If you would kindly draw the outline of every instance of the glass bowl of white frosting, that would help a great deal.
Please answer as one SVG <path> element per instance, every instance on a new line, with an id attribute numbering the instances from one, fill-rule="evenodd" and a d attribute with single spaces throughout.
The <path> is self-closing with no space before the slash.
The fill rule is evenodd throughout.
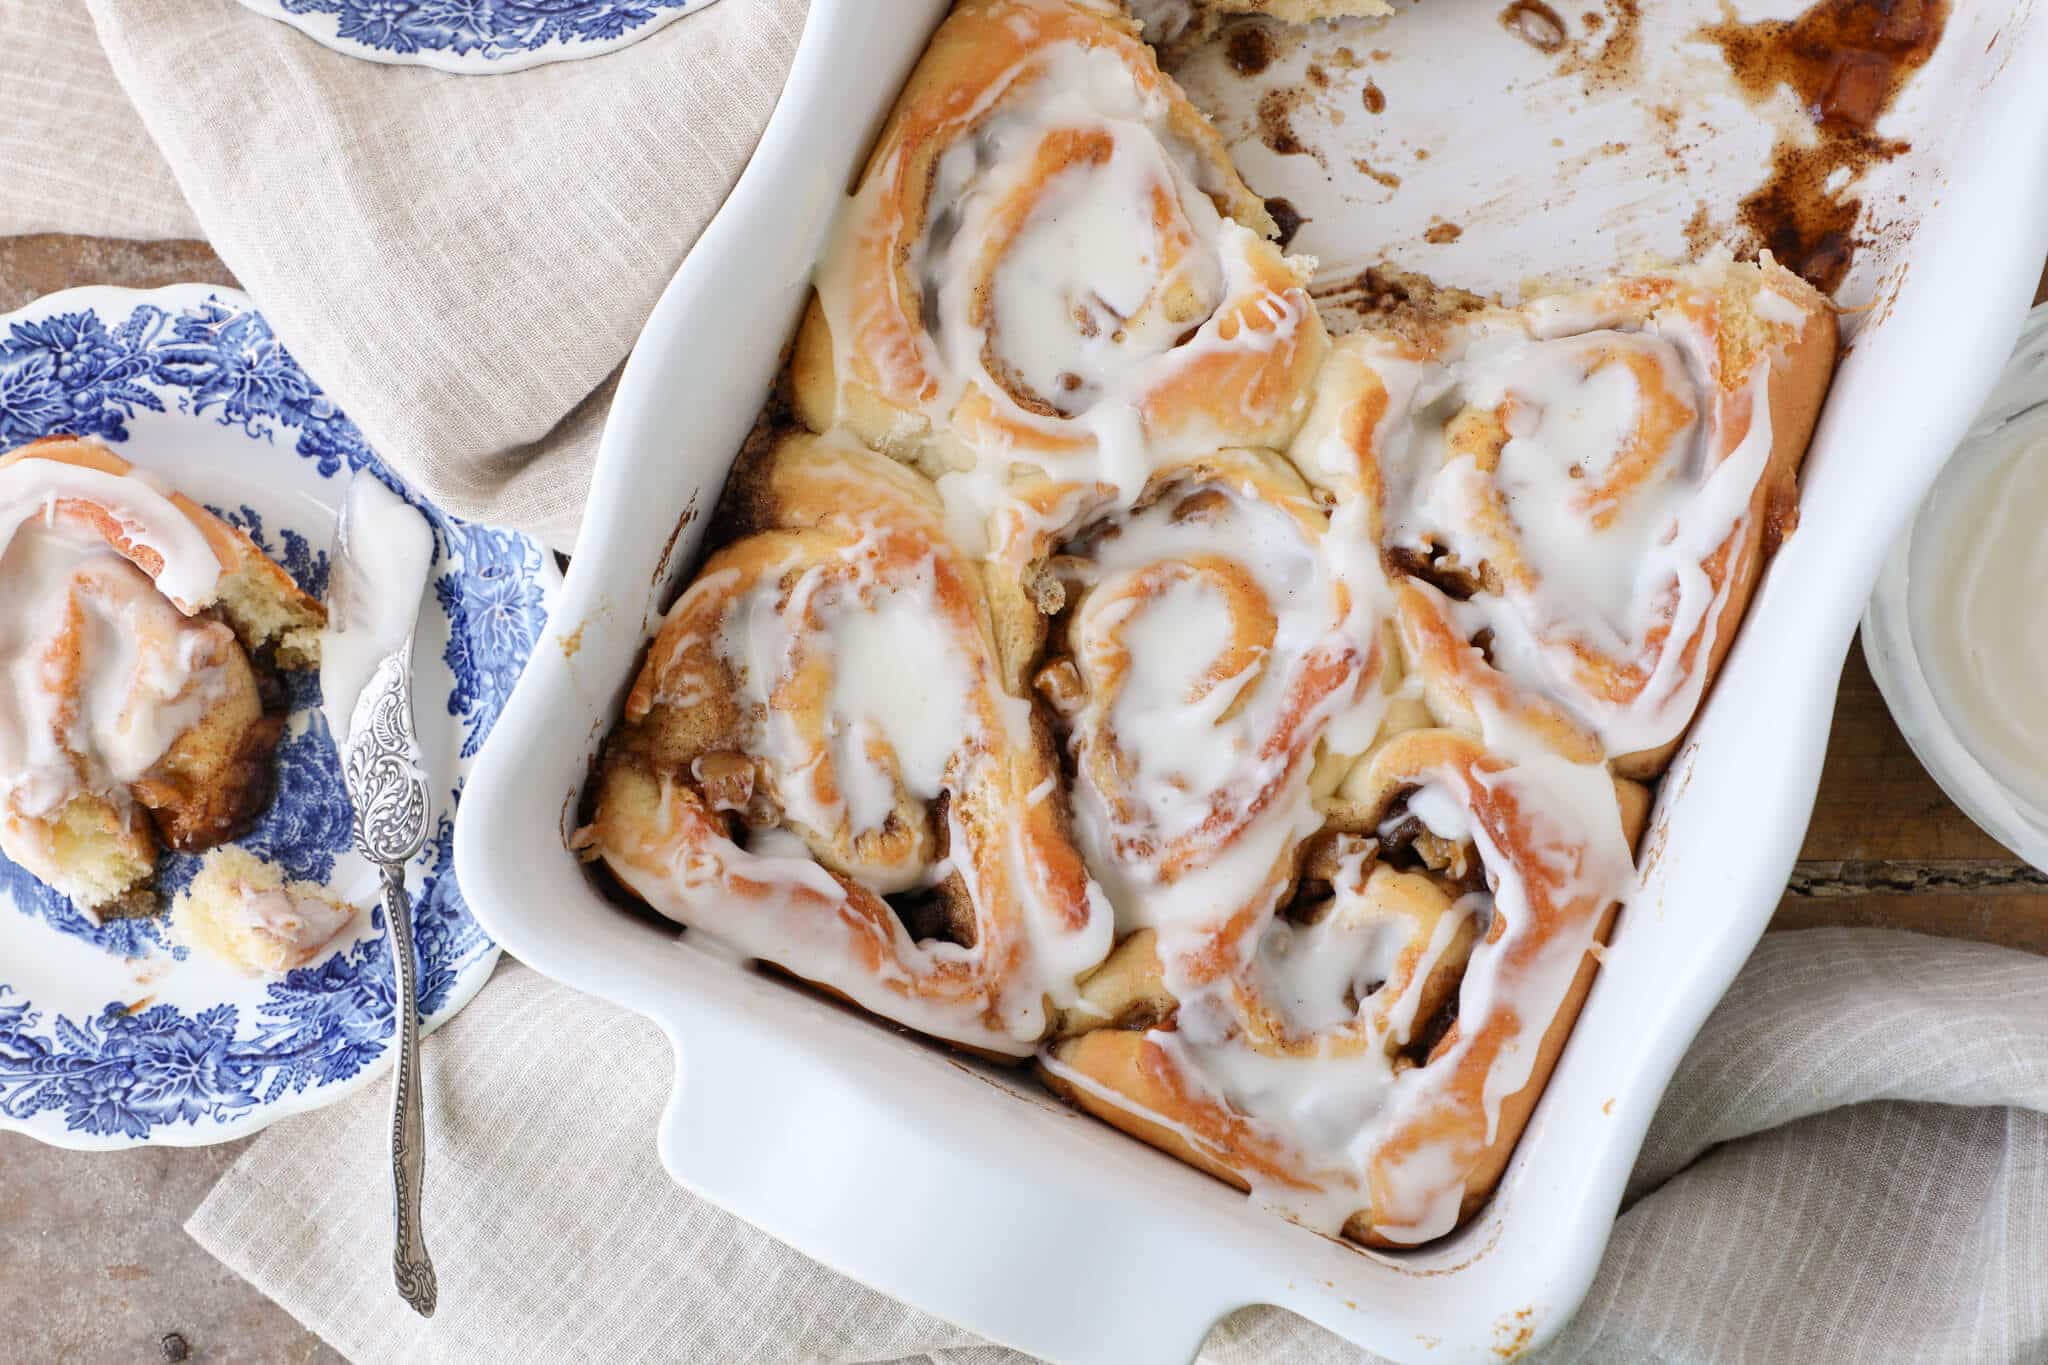
<path id="1" fill-rule="evenodd" d="M 1873 676 L 1911 748 L 1944 790 L 1980 827 L 2035 867 L 2048 872 L 2048 303 L 2029 313 L 2016 348 L 1989 400 L 1886 562 L 1862 622 L 1863 645 Z"/>

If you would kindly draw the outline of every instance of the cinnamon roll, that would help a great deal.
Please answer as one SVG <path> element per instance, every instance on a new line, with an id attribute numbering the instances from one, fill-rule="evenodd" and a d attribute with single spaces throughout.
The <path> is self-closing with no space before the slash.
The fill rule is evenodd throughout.
<path id="1" fill-rule="evenodd" d="M 1168 927 L 1126 941 L 1086 986 L 1083 1003 L 1041 1061 L 1046 1083 L 1083 1108 L 1242 1188 L 1301 1223 L 1378 1246 L 1414 1244 L 1448 1233 L 1489 1195 L 1554 1064 L 1594 972 L 1590 954 L 1631 880 L 1631 850 L 1647 808 L 1647 793 L 1603 767 L 1533 750 L 1509 758 L 1461 730 L 1429 727 L 1386 736 L 1355 772 L 1303 860 L 1285 905 L 1238 925 L 1227 971 L 1204 981 L 1172 970 L 1180 932 Z"/>
<path id="2" fill-rule="evenodd" d="M 159 846 L 199 850 L 231 837 L 250 822 L 269 798 L 269 757 L 283 727 L 282 709 L 266 701 L 262 672 L 314 664 L 324 612 L 244 535 L 94 441 L 49 437 L 0 458 L 0 675 L 0 851 L 90 913 L 155 911 L 152 883 Z"/>
<path id="3" fill-rule="evenodd" d="M 841 427 L 874 448 L 909 461 L 987 509 L 1015 467 L 1136 494 L 1156 467 L 1175 458 L 1233 446 L 1283 446 L 1301 422 L 1328 341 L 1306 290 L 1307 264 L 1281 255 L 1265 205 L 1240 179 L 1214 129 L 1161 70 L 1130 16 L 1113 0 L 962 0 L 938 30 L 897 103 L 817 275 L 815 300 L 799 334 L 790 372 L 800 416 L 816 432 Z"/>
<path id="4" fill-rule="evenodd" d="M 1299 842 L 1322 824 L 1317 804 L 1344 769 L 1329 756 L 1363 752 L 1384 708 L 1375 596 L 1344 557 L 1307 485 L 1276 455 L 1228 450 L 1157 475 L 1136 506 L 1080 517 L 1043 564 L 1056 593 L 1053 644 L 1034 681 L 1061 721 L 1075 773 L 1075 825 L 1091 871 L 1106 889 L 1125 933 L 1151 927 L 1166 936 L 1171 981 L 1206 981 L 1233 968 L 1246 925 L 1266 914 L 1290 881 Z"/>
<path id="5" fill-rule="evenodd" d="M 577 838 L 656 911 L 902 1024 L 994 1055 L 1028 1056 L 1108 947 L 1112 917 L 1068 836 L 1056 754 L 1030 703 L 1004 689 L 978 566 L 947 539 L 938 495 L 916 472 L 852 445 L 797 433 L 742 463 L 727 494 L 724 522 L 736 538 L 711 555 L 659 629 L 605 756 L 593 821 Z"/>
<path id="6" fill-rule="evenodd" d="M 1322 376 L 1317 407 L 1290 452 L 1307 477 L 1366 504 L 1370 532 L 1392 575 L 1413 586 L 1399 602 L 1404 632 L 1445 687 L 1462 688 L 1477 639 L 1503 671 L 1554 702 L 1632 777 L 1652 776 L 1666 764 L 1728 648 L 1762 565 L 1796 519 L 1796 475 L 1832 371 L 1837 337 L 1833 311 L 1817 291 L 1767 259 L 1760 266 L 1718 261 L 1671 272 L 1617 279 L 1596 289 L 1359 333 L 1341 342 Z"/>

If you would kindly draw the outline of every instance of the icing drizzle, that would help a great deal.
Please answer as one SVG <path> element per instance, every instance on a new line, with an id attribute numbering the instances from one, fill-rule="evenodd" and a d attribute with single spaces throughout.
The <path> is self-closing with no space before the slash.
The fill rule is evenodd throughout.
<path id="1" fill-rule="evenodd" d="M 132 808 L 127 788 L 147 774 L 232 684 L 227 671 L 238 648 L 229 626 L 194 613 L 212 597 L 223 569 L 202 529 L 161 490 L 136 472 L 122 474 L 26 453 L 0 466 L 0 700 L 0 783 L 9 833 L 26 838 L 21 822 L 48 822 L 80 794 L 100 797 L 122 813 Z"/>

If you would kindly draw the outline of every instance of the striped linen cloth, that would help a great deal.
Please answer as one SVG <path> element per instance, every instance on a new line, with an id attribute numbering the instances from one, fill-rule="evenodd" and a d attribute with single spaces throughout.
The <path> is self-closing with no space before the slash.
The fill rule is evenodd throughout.
<path id="1" fill-rule="evenodd" d="M 566 550 L 573 541 L 616 374 L 659 294 L 744 167 L 779 94 L 807 13 L 807 0 L 722 0 L 612 54 L 480 78 L 369 62 L 326 49 L 292 28 L 228 0 L 0 0 L 0 82 L 10 108 L 0 127 L 0 233 L 59 231 L 122 236 L 204 236 L 259 304 L 281 339 L 389 461 L 436 503 L 458 515 L 523 528 Z"/>

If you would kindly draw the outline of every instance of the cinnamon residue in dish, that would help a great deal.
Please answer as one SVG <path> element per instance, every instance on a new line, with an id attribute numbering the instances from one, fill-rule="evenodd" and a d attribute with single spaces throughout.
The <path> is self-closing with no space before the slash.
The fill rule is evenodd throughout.
<path id="1" fill-rule="evenodd" d="M 1840 286 L 1861 243 L 1855 233 L 1863 202 L 1847 188 L 1868 168 L 1911 149 L 1908 142 L 1880 137 L 1874 128 L 1900 90 L 1938 47 L 1949 10 L 1948 0 L 1818 0 L 1795 18 L 1742 23 L 1724 3 L 1722 22 L 1701 27 L 1698 35 L 1718 45 L 1741 92 L 1754 104 L 1772 97 L 1782 85 L 1794 93 L 1817 134 L 1812 146 L 1798 145 L 1781 135 L 1774 147 L 1770 177 L 1739 204 L 1736 216 L 1756 247 L 1769 249 L 1787 266 L 1827 293 Z"/>
<path id="2" fill-rule="evenodd" d="M 1282 197 L 1273 197 L 1265 199 L 1265 205 L 1277 228 L 1276 245 L 1284 250 L 1291 244 L 1303 224 L 1309 220 L 1298 211 L 1289 200 Z"/>
<path id="3" fill-rule="evenodd" d="M 1364 158 L 1354 158 L 1353 165 L 1358 171 L 1388 189 L 1398 189 L 1402 182 L 1400 175 L 1378 169 Z M 1419 157 L 1427 155 L 1418 149 Z"/>
<path id="4" fill-rule="evenodd" d="M 1595 50 L 1578 45 L 1559 67 L 1560 73 L 1580 75 L 1587 91 L 1625 88 L 1635 85 L 1641 77 L 1640 0 L 1606 0 L 1606 12 L 1600 23 L 1588 23 L 1589 32 L 1605 30 L 1606 36 Z"/>
<path id="5" fill-rule="evenodd" d="M 1446 244 L 1454 241 L 1462 236 L 1462 227 L 1452 222 L 1437 220 L 1423 233 L 1424 241 L 1434 244 Z"/>
<path id="6" fill-rule="evenodd" d="M 1513 0 L 1499 15 L 1501 25 L 1544 53 L 1555 53 L 1565 46 L 1568 36 L 1564 20 L 1553 8 L 1539 0 Z"/>
<path id="7" fill-rule="evenodd" d="M 1363 104 L 1368 112 L 1377 115 L 1383 113 L 1387 107 L 1386 96 L 1373 80 L 1367 79 L 1363 89 Z"/>
<path id="8" fill-rule="evenodd" d="M 1684 235 L 1689 255 L 1694 258 L 1702 257 L 1717 239 L 1717 232 L 1707 204 L 1701 202 L 1696 204 L 1684 228 Z"/>
<path id="9" fill-rule="evenodd" d="M 1276 47 L 1272 34 L 1265 26 L 1258 24 L 1240 24 L 1231 30 L 1225 44 L 1225 57 L 1231 68 L 1240 75 L 1249 76 L 1262 73 L 1276 57 Z"/>
<path id="10" fill-rule="evenodd" d="M 1374 266 L 1347 280 L 1329 282 L 1312 287 L 1312 295 L 1325 310 L 1342 312 L 1357 323 L 1395 332 L 1425 346 L 1433 344 L 1446 318 L 1492 305 L 1496 300 L 1453 287 L 1440 285 L 1424 275 L 1387 266 Z"/>
<path id="11" fill-rule="evenodd" d="M 1291 126 L 1291 115 L 1305 92 L 1295 89 L 1276 88 L 1267 92 L 1259 101 L 1257 119 L 1261 140 L 1266 147 L 1278 155 L 1307 155 L 1322 165 L 1323 157 L 1316 149 L 1301 141 Z"/>

